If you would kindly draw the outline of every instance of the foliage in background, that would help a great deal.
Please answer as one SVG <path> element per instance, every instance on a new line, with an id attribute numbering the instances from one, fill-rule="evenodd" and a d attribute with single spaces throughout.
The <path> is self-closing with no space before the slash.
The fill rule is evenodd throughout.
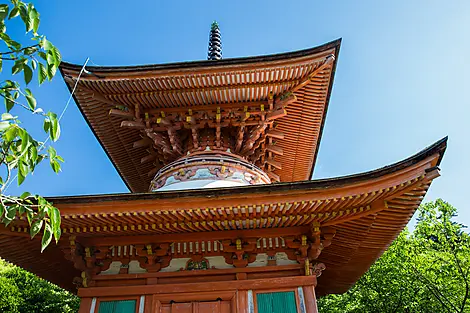
<path id="1" fill-rule="evenodd" d="M 0 312 L 17 313 L 72 313 L 78 311 L 79 303 L 79 298 L 60 288 L 24 270 L 10 264 L 0 259 Z"/>
<path id="2" fill-rule="evenodd" d="M 456 209 L 441 199 L 421 206 L 418 212 L 418 221 L 413 232 L 404 231 L 383 255 L 357 283 L 347 293 L 340 295 L 331 295 L 321 298 L 318 303 L 320 313 L 384 312 L 423 313 L 448 312 L 457 313 L 470 312 L 469 294 L 470 272 L 470 235 L 464 231 L 465 226 L 457 223 L 453 220 L 457 213 Z"/>
<path id="3" fill-rule="evenodd" d="M 7 226 L 18 216 L 25 216 L 30 226 L 30 233 L 32 237 L 42 231 L 42 251 L 50 243 L 53 236 L 57 242 L 60 236 L 60 215 L 58 210 L 42 197 L 25 192 L 20 197 L 6 194 L 7 188 L 16 178 L 19 185 L 23 183 L 26 177 L 33 172 L 40 162 L 47 158 L 53 170 L 57 174 L 60 170 L 60 164 L 63 160 L 51 145 L 46 149 L 46 144 L 49 139 L 56 142 L 60 135 L 59 119 L 54 112 L 46 112 L 37 106 L 37 102 L 32 92 L 28 87 L 36 73 L 38 85 L 53 78 L 61 61 L 61 56 L 59 51 L 45 36 L 38 33 L 40 17 L 33 4 L 17 0 L 12 0 L 8 3 L 0 3 L 0 69 L 2 76 L 0 83 L 0 96 L 5 104 L 0 122 L 0 222 Z M 43 120 L 43 129 L 48 138 L 43 142 L 34 139 L 20 121 L 20 115 L 32 114 Z M 26 33 L 25 38 L 12 38 L 7 34 L 8 26 L 15 22 L 24 24 Z M 20 41 L 27 41 L 21 45 Z M 9 79 L 10 76 L 18 80 Z"/>

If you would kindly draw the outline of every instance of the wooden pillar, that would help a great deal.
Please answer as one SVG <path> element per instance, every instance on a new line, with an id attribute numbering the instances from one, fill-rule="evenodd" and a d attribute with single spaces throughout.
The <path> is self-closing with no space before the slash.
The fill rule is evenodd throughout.
<path id="1" fill-rule="evenodd" d="M 246 290 L 238 290 L 236 295 L 237 299 L 237 308 L 235 312 L 242 313 L 249 313 L 248 308 L 248 291 Z M 234 308 L 233 308 L 234 310 L 236 309 Z"/>
<path id="2" fill-rule="evenodd" d="M 155 312 L 159 313 L 160 311 L 159 305 L 158 307 L 158 311 L 156 310 L 157 308 L 157 302 L 154 295 L 146 295 L 145 298 L 144 313 L 155 313 Z"/>
<path id="3" fill-rule="evenodd" d="M 309 286 L 304 286 L 303 288 L 304 298 L 306 309 L 306 313 L 318 313 L 317 303 L 316 299 L 315 290 L 313 285 Z"/>
<path id="4" fill-rule="evenodd" d="M 80 305 L 78 313 L 90 313 L 90 311 L 92 303 L 92 298 L 81 298 L 80 301 Z"/>

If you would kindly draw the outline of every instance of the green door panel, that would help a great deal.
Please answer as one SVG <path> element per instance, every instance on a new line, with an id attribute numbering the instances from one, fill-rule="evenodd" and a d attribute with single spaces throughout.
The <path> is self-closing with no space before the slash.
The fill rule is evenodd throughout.
<path id="1" fill-rule="evenodd" d="M 108 301 L 100 302 L 99 308 L 99 312 L 97 313 L 135 313 L 136 309 L 136 300 L 124 300 L 122 301 Z"/>
<path id="2" fill-rule="evenodd" d="M 297 313 L 295 294 L 292 290 L 288 292 L 260 293 L 256 294 L 258 313 Z"/>
<path id="3" fill-rule="evenodd" d="M 257 301 L 258 313 L 273 313 L 273 309 L 272 304 L 273 303 L 272 298 L 272 293 L 261 293 L 257 294 Z"/>
<path id="4" fill-rule="evenodd" d="M 98 313 L 114 313 L 114 309 L 115 305 L 114 301 L 106 301 L 104 302 L 100 302 L 99 306 L 99 310 Z"/>
<path id="5" fill-rule="evenodd" d="M 136 307 L 136 300 L 126 300 L 124 301 L 116 301 L 116 305 L 114 313 L 135 313 Z"/>
<path id="6" fill-rule="evenodd" d="M 297 309 L 296 305 L 295 294 L 292 290 L 288 292 L 280 292 L 274 293 L 272 294 L 273 304 L 273 313 L 297 313 Z"/>

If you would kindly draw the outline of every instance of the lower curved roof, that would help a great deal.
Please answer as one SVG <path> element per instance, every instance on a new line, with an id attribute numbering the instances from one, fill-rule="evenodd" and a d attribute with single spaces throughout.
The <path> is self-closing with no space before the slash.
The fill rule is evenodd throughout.
<path id="1" fill-rule="evenodd" d="M 176 234 L 210 232 L 214 235 L 223 237 L 230 230 L 244 234 L 248 230 L 268 228 L 299 229 L 307 228 L 314 222 L 321 226 L 333 228 L 336 232 L 331 245 L 324 249 L 318 259 L 328 267 L 318 279 L 317 291 L 319 295 L 345 292 L 367 271 L 370 266 L 387 248 L 408 222 L 424 197 L 433 179 L 439 176 L 438 166 L 446 149 L 447 137 L 409 158 L 374 171 L 339 178 L 268 185 L 215 189 L 147 193 L 64 197 L 48 198 L 62 211 L 62 238 L 58 246 L 52 245 L 41 255 L 39 237 L 31 241 L 28 236 L 29 230 L 24 220 L 17 220 L 8 228 L 0 228 L 0 245 L 1 257 L 69 290 L 73 290 L 73 277 L 80 275 L 71 262 L 64 261 L 60 247 L 68 244 L 67 238 L 71 234 L 84 240 L 105 238 L 109 240 L 122 236 L 162 238 L 170 238 Z"/>

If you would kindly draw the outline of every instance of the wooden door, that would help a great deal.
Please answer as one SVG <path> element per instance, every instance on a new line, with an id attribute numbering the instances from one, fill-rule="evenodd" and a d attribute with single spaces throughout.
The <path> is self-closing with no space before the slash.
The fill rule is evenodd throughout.
<path id="1" fill-rule="evenodd" d="M 196 302 L 180 303 L 162 304 L 161 308 L 160 313 L 232 313 L 231 309 L 231 305 L 230 301 L 211 301 L 207 302 Z"/>

